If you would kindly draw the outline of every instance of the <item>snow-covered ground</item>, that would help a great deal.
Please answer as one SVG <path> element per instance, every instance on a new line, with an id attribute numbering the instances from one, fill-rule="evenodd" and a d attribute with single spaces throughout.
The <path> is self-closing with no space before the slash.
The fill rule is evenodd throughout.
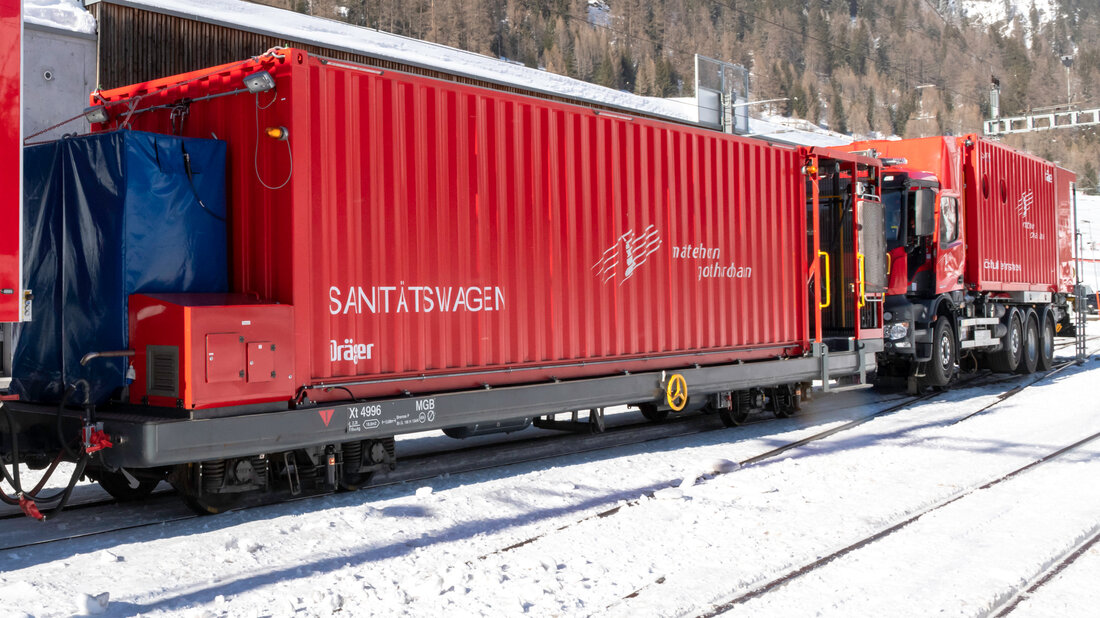
<path id="1" fill-rule="evenodd" d="M 385 615 L 697 615 L 750 589 L 936 504 L 958 497 L 957 501 L 889 537 L 830 563 L 823 569 L 733 609 L 733 615 L 982 615 L 1100 524 L 1100 442 L 990 489 L 966 492 L 1100 429 L 1100 409 L 1093 394 L 1099 362 L 1092 361 L 1029 389 L 966 421 L 951 422 L 998 400 L 1006 385 L 951 391 L 910 410 L 885 417 L 790 452 L 780 459 L 720 474 L 736 462 L 872 409 L 870 392 L 818 397 L 798 419 L 779 421 L 391 487 L 344 494 L 0 553 L 0 615 L 64 616 L 100 607 L 94 598 L 108 593 L 107 616 L 272 616 Z M 1020 608 L 1034 615 L 1086 615 L 1094 611 L 1100 559 L 1093 550 Z M 44 526 L 75 526 L 75 512 Z M 0 539 L 23 527 L 0 528 Z M 856 410 L 835 411 L 845 401 Z M 619 504 L 617 513 L 596 517 Z"/>

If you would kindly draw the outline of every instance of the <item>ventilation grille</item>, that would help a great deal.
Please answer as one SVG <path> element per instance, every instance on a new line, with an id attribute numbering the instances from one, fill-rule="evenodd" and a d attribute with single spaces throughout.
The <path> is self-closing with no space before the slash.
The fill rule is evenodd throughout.
<path id="1" fill-rule="evenodd" d="M 147 349 L 147 369 L 148 381 L 147 394 L 151 396 L 158 396 L 179 398 L 179 351 L 177 346 L 159 346 L 149 345 Z"/>

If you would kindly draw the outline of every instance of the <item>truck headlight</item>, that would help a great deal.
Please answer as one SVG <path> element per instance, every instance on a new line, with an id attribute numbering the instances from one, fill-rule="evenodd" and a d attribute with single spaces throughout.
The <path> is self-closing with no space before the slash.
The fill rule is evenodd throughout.
<path id="1" fill-rule="evenodd" d="M 909 328 L 909 322 L 896 322 L 898 323 L 891 324 L 886 327 L 885 332 L 887 339 L 892 340 L 904 339 L 907 336 Z"/>

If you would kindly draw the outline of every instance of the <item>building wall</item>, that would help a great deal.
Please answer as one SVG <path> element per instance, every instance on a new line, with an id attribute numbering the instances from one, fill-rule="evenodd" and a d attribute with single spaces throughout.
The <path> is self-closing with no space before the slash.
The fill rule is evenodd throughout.
<path id="1" fill-rule="evenodd" d="M 24 64 L 23 71 L 24 93 L 24 136 L 28 137 L 81 113 L 88 104 L 89 93 L 96 88 L 96 39 L 94 35 L 77 33 L 26 23 L 24 30 Z M 30 142 L 46 141 L 59 138 L 66 133 L 87 133 L 90 129 L 89 124 L 82 117 L 31 139 Z"/>

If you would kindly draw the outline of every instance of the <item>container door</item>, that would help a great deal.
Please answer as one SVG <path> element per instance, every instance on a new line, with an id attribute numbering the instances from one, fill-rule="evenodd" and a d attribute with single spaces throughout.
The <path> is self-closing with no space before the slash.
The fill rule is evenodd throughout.
<path id="1" fill-rule="evenodd" d="M 878 199 L 877 173 L 869 173 L 867 166 L 854 162 L 823 158 L 817 160 L 818 174 L 809 181 L 811 229 L 816 229 L 816 238 L 811 238 L 811 246 L 818 254 L 816 283 L 812 288 L 818 309 L 810 312 L 815 330 L 831 349 L 848 349 L 848 338 L 881 337 L 881 303 L 886 289 L 884 215 L 882 206 Z"/>
<path id="2" fill-rule="evenodd" d="M 857 233 L 857 270 L 858 280 L 857 305 L 859 309 L 859 339 L 882 337 L 882 326 L 881 309 L 888 287 L 885 226 L 885 209 L 877 194 L 869 192 L 863 194 L 858 201 L 856 225 Z"/>

